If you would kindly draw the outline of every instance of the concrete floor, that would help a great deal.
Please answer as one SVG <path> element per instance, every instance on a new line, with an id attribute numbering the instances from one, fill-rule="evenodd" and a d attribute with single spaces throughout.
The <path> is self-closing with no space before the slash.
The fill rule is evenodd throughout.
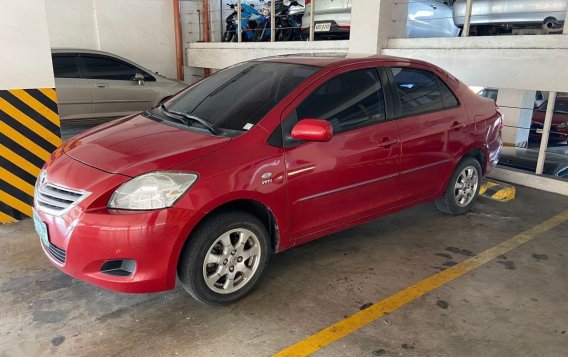
<path id="1" fill-rule="evenodd" d="M 480 199 L 472 213 L 459 217 L 445 216 L 427 204 L 331 236 L 273 257 L 258 289 L 246 299 L 228 307 L 208 307 L 195 302 L 179 287 L 173 291 L 151 295 L 129 295 L 105 291 L 68 277 L 52 266 L 43 255 L 31 221 L 0 226 L 0 355 L 20 351 L 27 355 L 39 352 L 62 355 L 192 355 L 267 356 L 297 342 L 359 310 L 363 305 L 376 302 L 471 255 L 481 252 L 568 208 L 568 200 L 564 197 L 519 187 L 517 199 L 506 204 Z M 568 349 L 568 239 L 566 222 L 517 249 L 451 282 L 321 350 L 317 356 L 565 356 Z"/>

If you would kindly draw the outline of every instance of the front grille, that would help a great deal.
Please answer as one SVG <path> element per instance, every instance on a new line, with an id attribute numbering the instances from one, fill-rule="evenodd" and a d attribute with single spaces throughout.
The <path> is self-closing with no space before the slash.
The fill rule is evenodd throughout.
<path id="1" fill-rule="evenodd" d="M 42 244 L 52 258 L 53 258 L 57 261 L 62 264 L 65 263 L 66 257 L 66 251 L 52 244 L 46 245 L 42 243 Z"/>
<path id="2" fill-rule="evenodd" d="M 87 192 L 66 188 L 47 182 L 42 182 L 40 181 L 36 190 L 36 204 L 39 209 L 47 213 L 55 215 L 60 215 L 66 212 L 75 205 L 87 196 Z"/>

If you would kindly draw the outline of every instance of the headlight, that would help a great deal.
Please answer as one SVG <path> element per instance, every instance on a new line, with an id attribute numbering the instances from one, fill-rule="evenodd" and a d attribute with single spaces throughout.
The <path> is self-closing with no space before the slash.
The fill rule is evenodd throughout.
<path id="1" fill-rule="evenodd" d="M 112 195 L 108 203 L 108 208 L 135 210 L 149 210 L 170 207 L 197 181 L 198 176 L 193 173 L 169 172 L 150 172 L 136 177 L 120 186 Z"/>

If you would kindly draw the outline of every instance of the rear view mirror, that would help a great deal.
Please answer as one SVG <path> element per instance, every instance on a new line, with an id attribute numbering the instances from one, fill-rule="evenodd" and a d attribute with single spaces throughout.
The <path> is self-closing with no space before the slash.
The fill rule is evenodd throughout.
<path id="1" fill-rule="evenodd" d="M 331 125 L 328 121 L 319 119 L 303 119 L 298 122 L 293 128 L 291 134 L 292 138 L 297 140 L 308 141 L 313 141 L 324 142 L 328 141 L 332 138 L 333 134 L 333 129 Z"/>
<path id="2" fill-rule="evenodd" d="M 138 72 L 137 72 L 134 77 L 134 81 L 137 81 L 139 85 L 144 85 L 144 75 Z"/>

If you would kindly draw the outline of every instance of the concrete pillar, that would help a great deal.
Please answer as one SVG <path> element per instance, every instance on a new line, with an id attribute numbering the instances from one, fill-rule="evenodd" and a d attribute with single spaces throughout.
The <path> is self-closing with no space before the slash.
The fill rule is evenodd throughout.
<path id="1" fill-rule="evenodd" d="M 532 91 L 512 89 L 499 89 L 497 100 L 497 104 L 500 108 L 505 118 L 503 133 L 503 137 L 505 145 L 521 147 L 527 147 L 534 105 L 536 91 Z"/>
<path id="2" fill-rule="evenodd" d="M 408 11 L 408 3 L 396 3 L 391 0 L 358 0 L 352 2 L 352 16 L 350 36 L 350 46 L 349 53 L 354 54 L 368 54 L 370 55 L 379 54 L 382 49 L 387 48 L 389 39 L 394 38 L 404 38 L 406 35 L 406 26 Z"/>
<path id="3" fill-rule="evenodd" d="M 2 71 L 0 78 L 0 223 L 11 222 L 32 214 L 32 202 L 35 180 L 41 168 L 54 149 L 61 144 L 59 120 L 46 15 L 45 0 L 0 0 L 0 42 L 1 46 L 0 67 Z"/>
<path id="4" fill-rule="evenodd" d="M 566 23 L 566 21 L 565 21 L 563 29 L 563 33 L 564 35 L 568 35 L 568 25 Z M 564 18 L 568 19 L 568 9 L 566 15 L 566 17 Z"/>

